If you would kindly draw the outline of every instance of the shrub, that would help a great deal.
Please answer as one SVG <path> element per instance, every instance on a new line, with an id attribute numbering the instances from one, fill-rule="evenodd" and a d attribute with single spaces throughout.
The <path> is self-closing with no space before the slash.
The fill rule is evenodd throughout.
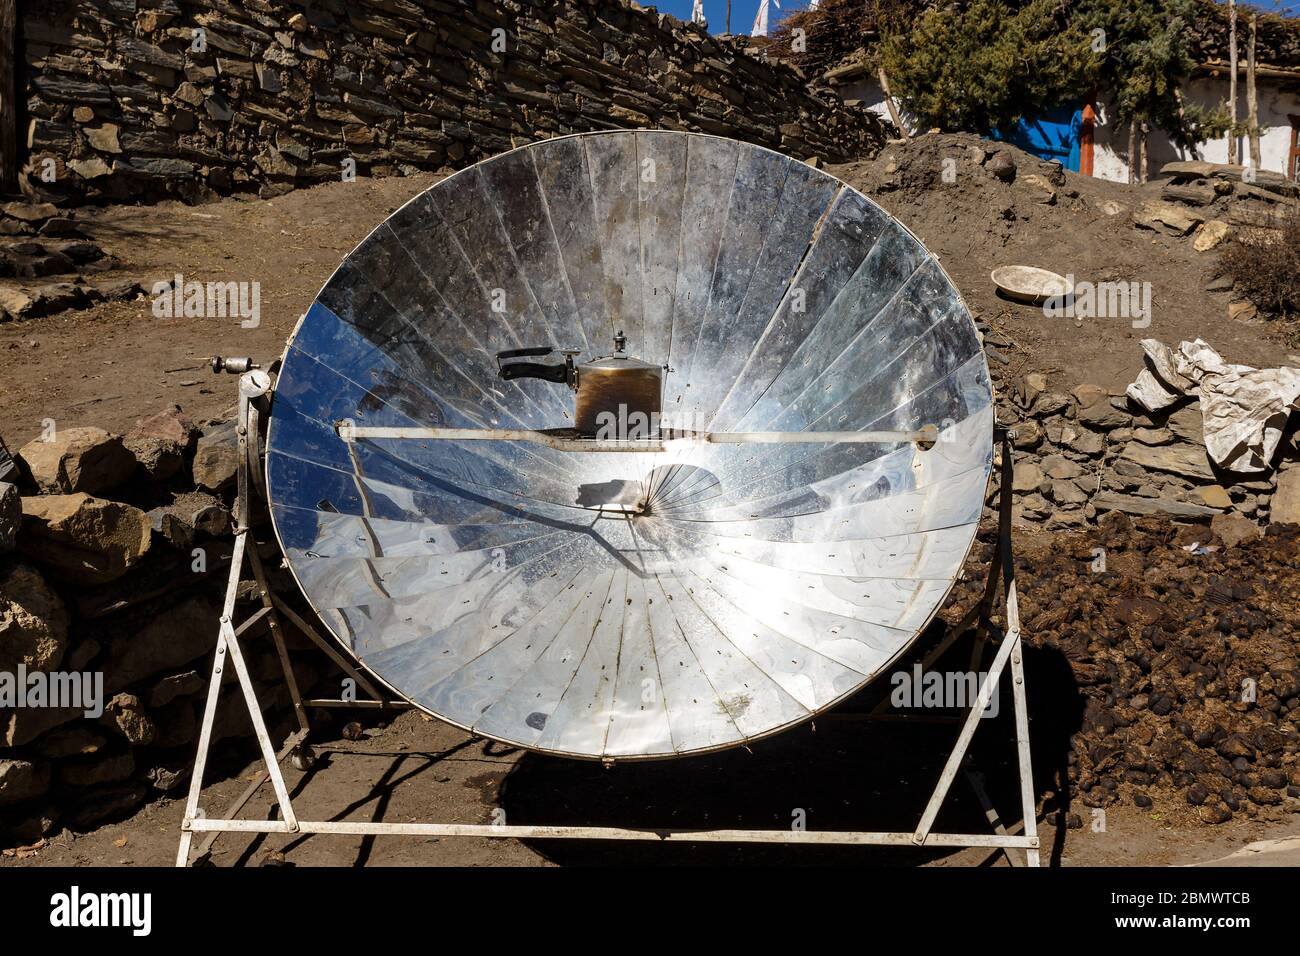
<path id="1" fill-rule="evenodd" d="M 1245 295 L 1263 312 L 1273 317 L 1286 320 L 1300 318 L 1300 212 L 1293 211 L 1279 217 L 1274 228 L 1248 228 L 1241 230 L 1225 249 L 1221 262 L 1226 274 L 1233 279 L 1236 289 Z"/>

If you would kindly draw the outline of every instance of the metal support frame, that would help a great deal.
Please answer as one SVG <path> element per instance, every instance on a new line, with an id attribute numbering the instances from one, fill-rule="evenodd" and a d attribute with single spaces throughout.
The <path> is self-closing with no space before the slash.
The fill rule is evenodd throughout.
<path id="1" fill-rule="evenodd" d="M 998 646 L 975 703 L 962 722 L 960 732 L 914 832 L 753 830 L 733 829 L 681 830 L 570 826 L 312 821 L 297 818 L 280 765 L 288 757 L 300 770 L 309 770 L 314 762 L 307 740 L 310 730 L 306 707 L 403 708 L 411 704 L 387 699 L 375 683 L 270 590 L 255 544 L 251 546 L 250 505 L 253 485 L 264 494 L 261 484 L 260 420 L 269 410 L 270 377 L 255 367 L 241 375 L 238 430 L 239 450 L 235 543 L 194 767 L 182 823 L 176 865 L 189 866 L 194 834 L 207 833 L 198 855 L 205 856 L 221 832 L 470 837 L 505 839 L 584 839 L 675 842 L 1001 848 L 1012 861 L 1011 848 L 1023 849 L 1028 866 L 1039 866 L 1039 847 L 1032 780 L 1020 628 L 1010 537 L 1012 471 L 1011 446 L 1006 429 L 998 429 L 1002 460 L 998 556 L 991 563 L 987 585 L 980 603 L 922 661 L 928 667 L 970 626 L 976 627 L 977 639 L 971 666 L 977 668 L 987 642 Z M 207 816 L 200 806 L 202 783 L 226 664 L 234 667 L 265 768 L 220 816 Z M 1008 667 L 1011 672 L 1022 814 L 1021 835 L 1004 828 L 968 758 L 968 749 L 983 714 Z M 299 727 L 275 750 L 240 646 L 239 637 L 263 620 L 268 622 Z M 283 613 L 373 700 L 303 700 L 295 679 L 278 618 Z M 995 833 L 935 833 L 933 823 L 959 771 L 964 769 Z M 244 561 L 249 562 L 263 606 L 237 627 L 232 618 Z M 280 819 L 238 819 L 237 814 L 269 779 L 275 794 Z M 1003 579 L 1005 630 L 1000 630 L 991 619 L 1000 571 Z"/>

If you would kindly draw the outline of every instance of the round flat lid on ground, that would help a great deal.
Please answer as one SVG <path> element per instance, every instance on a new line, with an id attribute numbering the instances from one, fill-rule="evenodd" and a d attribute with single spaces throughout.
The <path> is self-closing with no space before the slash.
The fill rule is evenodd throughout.
<path id="1" fill-rule="evenodd" d="M 1000 267 L 992 271 L 990 277 L 997 288 L 1007 296 L 1018 301 L 1040 304 L 1054 297 L 1064 298 L 1072 292 L 1073 288 L 1066 278 L 1053 272 L 1035 267 L 1017 265 Z"/>
<path id="2" fill-rule="evenodd" d="M 304 593 L 333 634 L 390 687 L 432 715 L 508 744 L 576 757 L 625 759 L 686 755 L 741 744 L 798 724 L 856 692 L 908 647 L 945 599 L 974 539 L 990 467 L 993 415 L 987 366 L 970 315 L 938 263 L 909 232 L 861 194 L 820 170 L 763 148 L 698 134 L 644 131 L 585 134 L 542 141 L 475 165 L 434 186 L 399 209 L 346 258 L 292 335 L 277 383 L 268 443 L 268 486 L 276 532 Z M 714 431 L 941 430 L 938 443 L 684 444 L 663 452 L 573 453 L 530 443 L 338 438 L 333 423 L 405 427 L 553 429 L 572 425 L 572 392 L 550 381 L 498 379 L 493 355 L 500 350 L 542 345 L 582 347 L 580 361 L 604 355 L 620 329 L 631 355 L 664 366 L 664 426 Z"/>

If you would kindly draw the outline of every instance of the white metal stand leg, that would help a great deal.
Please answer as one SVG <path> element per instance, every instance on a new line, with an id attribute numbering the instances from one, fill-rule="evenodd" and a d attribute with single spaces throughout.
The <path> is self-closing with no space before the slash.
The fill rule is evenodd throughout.
<path id="1" fill-rule="evenodd" d="M 177 866 L 189 865 L 193 833 L 210 833 L 209 841 L 222 832 L 417 836 L 426 838 L 459 836 L 504 839 L 592 839 L 670 842 L 713 842 L 769 844 L 1023 848 L 1030 866 L 1040 865 L 1020 629 L 1010 542 L 1011 448 L 1005 432 L 1001 434 L 1002 462 L 999 550 L 992 563 L 989 582 L 980 605 L 925 658 L 927 665 L 938 657 L 973 620 L 983 634 L 995 630 L 988 616 L 1000 570 L 1004 588 L 1006 627 L 974 706 L 967 715 L 916 829 L 911 832 L 748 830 L 678 830 L 569 826 L 311 821 L 297 819 L 279 762 L 308 733 L 305 705 L 387 706 L 373 683 L 270 592 L 248 529 L 251 470 L 257 468 L 257 406 L 271 386 L 264 373 L 250 371 L 241 377 L 239 498 L 237 536 L 178 851 Z M 1024 834 L 1014 834 L 1001 827 L 995 834 L 935 833 L 932 826 L 955 778 L 966 762 L 969 746 L 983 714 L 1008 667 L 1011 677 Z M 199 804 L 226 660 L 233 664 L 266 770 L 265 777 L 258 780 L 219 818 L 205 816 Z M 272 746 L 258 698 L 240 647 L 239 635 L 263 617 L 268 617 L 300 727 L 277 754 Z M 284 612 L 348 674 L 377 699 L 373 701 L 302 701 L 275 614 Z M 232 620 L 238 585 L 246 556 L 263 596 L 263 608 L 237 628 Z M 279 820 L 238 819 L 234 816 L 266 779 L 271 780 L 280 814 Z M 975 787 L 991 823 L 999 819 L 980 784 Z"/>

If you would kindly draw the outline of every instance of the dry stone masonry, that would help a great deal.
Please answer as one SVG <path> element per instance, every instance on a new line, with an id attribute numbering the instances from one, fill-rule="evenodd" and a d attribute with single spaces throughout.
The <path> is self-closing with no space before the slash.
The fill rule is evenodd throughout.
<path id="1" fill-rule="evenodd" d="M 1131 403 L 1127 396 L 1089 383 L 1059 392 L 1045 374 L 1032 372 L 1002 384 L 999 396 L 999 419 L 1013 428 L 1016 463 L 1014 516 L 1018 526 L 1051 530 L 1079 529 L 1112 511 L 1132 516 L 1161 516 L 1182 524 L 1201 526 L 1201 544 L 1209 543 L 1211 533 L 1225 544 L 1259 536 L 1266 524 L 1300 522 L 1300 450 L 1292 437 L 1281 444 L 1274 469 L 1262 475 L 1237 475 L 1214 467 L 1206 452 L 1200 408 L 1194 400 L 1158 413 L 1149 413 Z M 997 480 L 990 485 L 989 504 L 996 504 Z"/>
<path id="2" fill-rule="evenodd" d="M 255 0 L 34 0 L 23 5 L 28 157 L 24 185 L 34 197 L 55 202 L 153 200 L 169 195 L 196 202 L 213 195 L 249 190 L 265 197 L 344 175 L 461 167 L 534 139 L 593 129 L 647 127 L 701 131 L 747 140 L 801 157 L 837 162 L 870 154 L 884 142 L 883 126 L 873 112 L 846 105 L 830 92 L 810 92 L 798 69 L 748 55 L 744 39 L 723 38 L 622 0 Z"/>
<path id="3" fill-rule="evenodd" d="M 234 488 L 236 442 L 230 421 L 195 424 L 175 405 L 140 421 L 125 437 L 88 427 L 68 427 L 28 443 L 17 452 L 18 469 L 0 481 L 0 848 L 29 843 L 66 826 L 82 830 L 125 814 L 153 795 L 175 792 L 188 779 L 233 541 L 230 508 Z M 261 626 L 248 633 L 245 646 L 260 694 L 283 715 L 289 705 L 273 646 Z M 247 757 L 251 739 L 246 712 L 233 684 L 225 689 L 216 732 L 235 761 Z M 306 689 L 330 670 L 304 638 L 287 629 L 297 677 Z M 291 601 L 301 600 L 291 581 L 280 572 L 274 544 L 262 546 L 273 584 Z M 69 682 L 90 675 L 80 707 L 50 693 L 56 680 Z M 241 582 L 240 603 L 257 599 L 252 581 Z M 323 693 L 337 695 L 337 682 Z"/>

